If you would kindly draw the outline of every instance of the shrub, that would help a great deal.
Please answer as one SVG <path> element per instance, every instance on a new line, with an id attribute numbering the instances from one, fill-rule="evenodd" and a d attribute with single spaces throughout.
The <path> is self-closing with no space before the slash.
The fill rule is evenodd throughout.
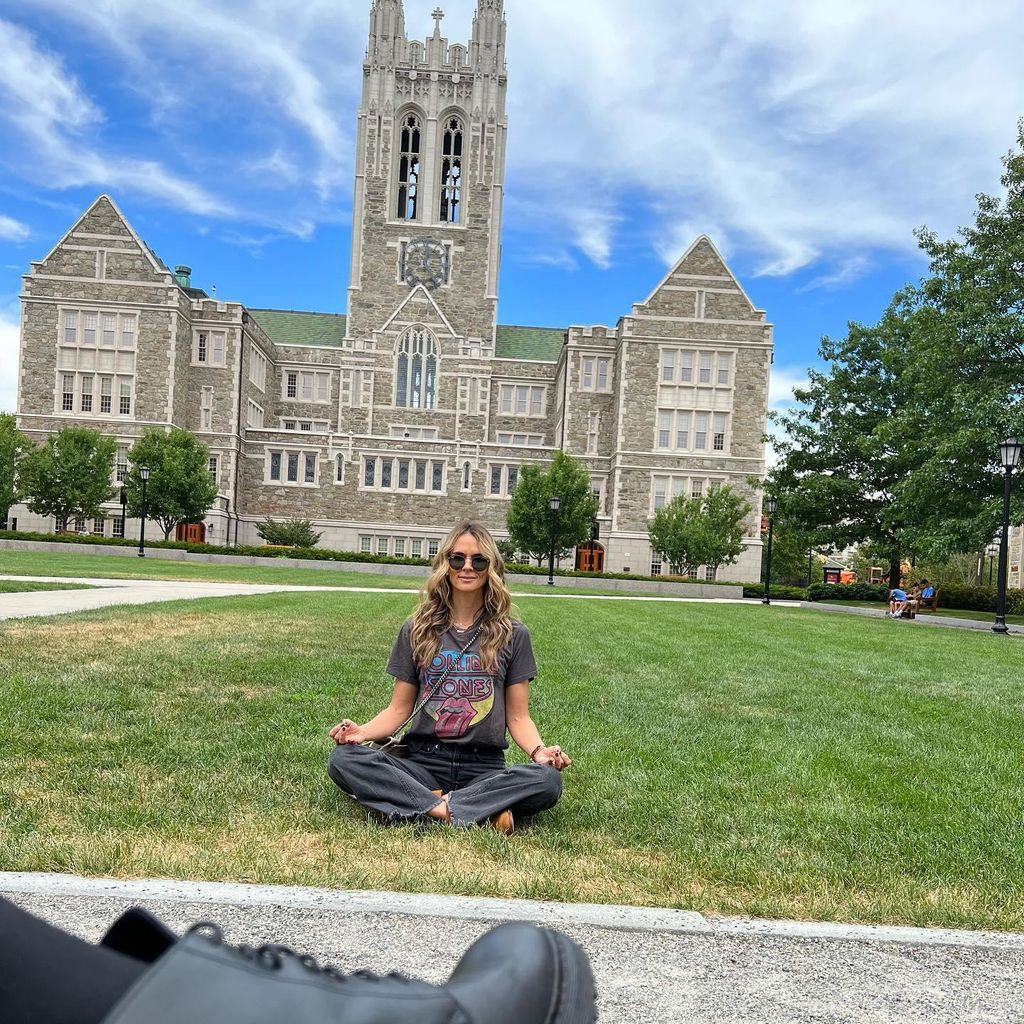
<path id="1" fill-rule="evenodd" d="M 256 526 L 256 532 L 268 545 L 293 547 L 305 549 L 315 548 L 322 537 L 322 533 L 317 533 L 313 528 L 310 520 L 293 519 L 281 522 L 268 519 Z"/>
<path id="2" fill-rule="evenodd" d="M 771 589 L 771 597 L 781 600 L 793 600 L 804 601 L 808 600 L 808 592 L 806 588 L 782 584 L 773 583 Z M 764 583 L 759 583 L 743 585 L 743 598 L 764 598 Z"/>
<path id="3" fill-rule="evenodd" d="M 888 601 L 889 591 L 885 584 L 855 583 L 853 584 L 815 584 L 808 588 L 808 598 L 812 601 L 874 601 L 883 603 Z"/>

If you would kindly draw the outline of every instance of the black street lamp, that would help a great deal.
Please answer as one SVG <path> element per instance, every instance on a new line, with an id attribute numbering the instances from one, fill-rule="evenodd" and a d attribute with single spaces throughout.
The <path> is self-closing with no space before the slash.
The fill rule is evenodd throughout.
<path id="1" fill-rule="evenodd" d="M 549 499 L 550 523 L 549 574 L 548 585 L 554 586 L 554 571 L 557 519 L 561 501 L 559 496 L 553 496 Z"/>
<path id="2" fill-rule="evenodd" d="M 992 629 L 999 634 L 1008 634 L 1008 628 L 1005 621 L 1008 561 L 1009 523 L 1012 474 L 1021 461 L 1022 445 L 1016 438 L 1010 438 L 1000 446 L 1001 461 L 1004 471 L 1004 490 L 1003 513 L 1000 540 L 998 576 L 997 582 L 998 588 L 996 621 Z"/>
<path id="3" fill-rule="evenodd" d="M 767 560 L 764 595 L 762 603 L 769 606 L 771 602 L 770 594 L 774 517 L 778 510 L 779 501 L 775 495 L 768 495 L 765 502 L 765 509 L 769 518 L 769 530 Z"/>
<path id="4" fill-rule="evenodd" d="M 141 515 L 140 542 L 138 556 L 141 558 L 145 557 L 145 526 L 147 511 L 146 489 L 151 470 L 148 466 L 141 466 L 139 471 L 142 486 L 141 503 Z"/>

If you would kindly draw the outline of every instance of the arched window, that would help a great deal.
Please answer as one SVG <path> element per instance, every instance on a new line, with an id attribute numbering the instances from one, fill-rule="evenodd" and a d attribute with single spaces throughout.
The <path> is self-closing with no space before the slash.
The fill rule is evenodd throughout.
<path id="1" fill-rule="evenodd" d="M 431 333 L 423 326 L 414 326 L 404 334 L 397 348 L 395 403 L 397 407 L 420 409 L 432 409 L 436 407 L 438 355 L 436 342 Z"/>
<path id="2" fill-rule="evenodd" d="M 441 222 L 460 223 L 461 207 L 463 139 L 463 123 L 458 117 L 450 117 L 445 123 L 442 148 L 440 216 Z"/>
<path id="3" fill-rule="evenodd" d="M 398 219 L 415 220 L 417 216 L 418 200 L 418 187 L 420 172 L 421 133 L 421 122 L 416 114 L 409 114 L 404 117 L 402 122 L 399 170 Z"/>

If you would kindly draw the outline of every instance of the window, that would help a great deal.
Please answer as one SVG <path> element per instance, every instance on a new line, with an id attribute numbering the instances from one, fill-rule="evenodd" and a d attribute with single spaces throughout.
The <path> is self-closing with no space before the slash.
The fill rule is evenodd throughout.
<path id="1" fill-rule="evenodd" d="M 712 353 L 700 352 L 699 377 L 699 383 L 705 384 L 711 382 L 711 378 L 713 355 Z"/>
<path id="2" fill-rule="evenodd" d="M 726 434 L 728 421 L 728 417 L 723 414 L 715 414 L 713 422 L 713 442 L 712 447 L 714 451 L 725 451 L 726 447 Z"/>
<path id="3" fill-rule="evenodd" d="M 609 380 L 611 360 L 607 358 L 587 356 L 582 359 L 581 390 L 605 392 L 610 390 Z"/>
<path id="4" fill-rule="evenodd" d="M 271 455 L 270 467 L 269 474 L 271 481 L 279 482 L 281 480 L 282 454 L 279 452 L 273 452 Z"/>
<path id="5" fill-rule="evenodd" d="M 132 399 L 132 386 L 130 381 L 122 379 L 120 383 L 119 410 L 120 415 L 126 416 L 131 415 Z"/>
<path id="6" fill-rule="evenodd" d="M 436 405 L 438 362 L 438 352 L 434 336 L 424 326 L 414 326 L 405 333 L 398 344 L 396 355 L 395 405 L 402 408 L 433 409 Z"/>
<path id="7" fill-rule="evenodd" d="M 544 435 L 538 434 L 526 434 L 503 432 L 498 432 L 496 438 L 498 444 L 516 447 L 543 447 L 545 440 Z"/>
<path id="8" fill-rule="evenodd" d="M 675 415 L 676 449 L 684 450 L 689 447 L 689 432 L 691 417 L 691 413 L 683 411 L 677 411 Z"/>
<path id="9" fill-rule="evenodd" d="M 87 522 L 85 516 L 78 516 L 75 521 L 75 532 L 82 534 L 88 533 Z"/>
<path id="10" fill-rule="evenodd" d="M 663 350 L 662 354 L 661 373 L 661 381 L 669 383 L 675 383 L 675 358 L 676 354 L 674 350 Z"/>
<path id="11" fill-rule="evenodd" d="M 118 517 L 112 520 L 112 536 L 115 538 L 124 538 L 125 534 L 125 523 L 124 518 Z"/>
<path id="12" fill-rule="evenodd" d="M 210 456 L 208 463 L 209 472 L 215 483 L 218 481 L 218 457 L 214 456 Z"/>
<path id="13" fill-rule="evenodd" d="M 659 412 L 658 427 L 658 448 L 666 449 L 670 448 L 673 414 L 671 411 L 663 410 Z"/>
<path id="14" fill-rule="evenodd" d="M 694 446 L 695 450 L 702 451 L 707 449 L 707 436 L 710 416 L 707 414 L 697 413 L 695 417 Z"/>
<path id="15" fill-rule="evenodd" d="M 377 544 L 377 555 L 387 556 L 389 554 L 390 542 L 390 538 L 384 537 L 379 537 Z"/>
<path id="16" fill-rule="evenodd" d="M 369 370 L 341 370 L 341 403 L 343 408 L 368 407 L 372 404 L 373 388 L 373 372 Z"/>
<path id="17" fill-rule="evenodd" d="M 112 406 L 112 389 L 113 379 L 110 377 L 102 377 L 100 380 L 100 414 L 110 414 Z"/>
<path id="18" fill-rule="evenodd" d="M 79 315 L 77 311 L 66 311 L 64 314 L 64 344 L 77 345 L 78 339 L 78 331 Z"/>
<path id="19" fill-rule="evenodd" d="M 467 461 L 463 466 L 462 490 L 468 493 L 471 489 L 471 464 Z"/>
<path id="20" fill-rule="evenodd" d="M 134 349 L 136 333 L 135 326 L 135 317 L 122 315 L 120 318 L 121 332 L 120 346 L 124 349 Z"/>
<path id="21" fill-rule="evenodd" d="M 287 482 L 292 483 L 298 483 L 299 455 L 295 453 L 288 453 L 287 458 Z"/>
<path id="22" fill-rule="evenodd" d="M 74 411 L 75 379 L 75 374 L 63 374 L 62 397 L 62 411 L 66 411 L 70 412 Z"/>
<path id="23" fill-rule="evenodd" d="M 393 438 L 435 440 L 438 438 L 438 428 L 434 427 L 418 427 L 398 425 L 392 425 L 390 428 L 390 436 Z"/>
<path id="24" fill-rule="evenodd" d="M 208 363 L 209 351 L 208 335 L 204 332 L 198 333 L 196 349 L 196 362 L 201 363 Z"/>
<path id="25" fill-rule="evenodd" d="M 213 403 L 213 387 L 203 387 L 201 395 L 200 422 L 200 429 L 203 431 L 212 431 Z M 250 426 L 254 425 L 250 422 Z"/>
<path id="26" fill-rule="evenodd" d="M 661 576 L 662 572 L 663 564 L 661 560 L 652 559 L 650 574 L 652 576 Z"/>
<path id="27" fill-rule="evenodd" d="M 304 479 L 306 484 L 312 484 L 316 483 L 317 462 L 318 462 L 317 456 L 313 454 L 306 454 L 304 459 L 305 467 Z"/>
<path id="28" fill-rule="evenodd" d="M 268 363 L 266 356 L 257 348 L 253 347 L 250 349 L 249 380 L 261 391 L 266 392 L 266 378 Z"/>
<path id="29" fill-rule="evenodd" d="M 82 343 L 87 346 L 95 346 L 97 339 L 97 330 L 98 314 L 94 312 L 85 312 L 83 315 L 83 330 Z"/>
<path id="30" fill-rule="evenodd" d="M 128 469 L 128 445 L 118 445 L 116 451 L 116 467 L 115 478 L 117 483 L 121 483 L 125 480 Z"/>
<path id="31" fill-rule="evenodd" d="M 108 314 L 104 313 L 102 316 L 102 343 L 104 347 L 112 348 L 116 346 L 117 334 L 117 318 L 116 314 Z"/>
<path id="32" fill-rule="evenodd" d="M 81 392 L 80 397 L 80 411 L 84 413 L 92 412 L 93 406 L 93 395 L 94 379 L 92 375 L 82 375 L 80 379 Z"/>
<path id="33" fill-rule="evenodd" d="M 703 497 L 704 493 L 704 480 L 692 480 L 691 485 L 690 498 L 697 499 Z"/>
<path id="34" fill-rule="evenodd" d="M 212 346 L 211 361 L 213 365 L 223 366 L 225 362 L 225 346 L 226 336 L 224 332 L 214 331 L 211 336 Z"/>
<path id="35" fill-rule="evenodd" d="M 502 384 L 499 391 L 499 410 L 501 414 L 536 418 L 545 416 L 546 388 L 540 387 Z"/>
<path id="36" fill-rule="evenodd" d="M 600 425 L 600 412 L 589 412 L 588 431 L 587 455 L 596 455 L 598 452 L 598 448 Z"/>
<path id="37" fill-rule="evenodd" d="M 342 484 L 344 483 L 345 475 L 344 469 L 345 467 L 344 456 L 340 454 L 336 456 L 336 478 L 335 476 L 336 483 Z"/>
<path id="38" fill-rule="evenodd" d="M 305 372 L 301 371 L 289 371 L 284 376 L 284 389 L 283 398 L 290 400 L 298 400 L 309 403 L 325 404 L 329 402 L 331 397 L 331 373 L 318 371 Z"/>
<path id="39" fill-rule="evenodd" d="M 440 541 L 436 539 L 431 539 L 428 543 L 428 556 L 431 558 L 435 557 L 438 553 L 440 548 Z"/>
<path id="40" fill-rule="evenodd" d="M 656 475 L 652 477 L 651 504 L 652 511 L 656 511 L 682 495 L 691 493 L 694 482 L 685 477 Z M 699 481 L 700 486 L 703 487 L 703 481 Z"/>
<path id="41" fill-rule="evenodd" d="M 102 517 L 98 517 L 93 520 L 92 534 L 99 536 L 104 536 L 105 532 L 105 518 Z"/>
<path id="42" fill-rule="evenodd" d="M 359 548 L 360 552 L 369 554 L 372 553 L 372 536 L 361 535 L 359 538 Z"/>
<path id="43" fill-rule="evenodd" d="M 517 486 L 520 467 L 515 464 L 492 464 L 489 468 L 488 480 L 489 479 L 488 493 L 490 497 L 504 498 L 510 496 Z"/>
<path id="44" fill-rule="evenodd" d="M 412 460 L 405 458 L 393 458 L 365 457 L 363 467 L 363 489 L 368 489 L 410 493 L 445 493 L 445 462 L 438 460 Z"/>
<path id="45" fill-rule="evenodd" d="M 719 385 L 728 386 L 731 382 L 731 359 L 729 355 L 720 354 L 718 358 L 718 371 L 717 382 Z"/>
<path id="46" fill-rule="evenodd" d="M 420 172 L 421 124 L 417 115 L 409 114 L 403 119 L 401 132 L 398 179 L 399 184 L 397 218 L 403 220 L 413 220 L 417 219 L 418 195 L 418 184 Z"/>
<path id="47" fill-rule="evenodd" d="M 405 552 L 406 542 L 404 538 L 394 538 L 394 556 L 400 558 L 405 556 Z"/>
<path id="48" fill-rule="evenodd" d="M 417 558 L 422 557 L 422 547 L 423 543 L 421 539 L 415 538 L 411 540 L 411 556 Z"/>
<path id="49" fill-rule="evenodd" d="M 462 121 L 457 117 L 452 117 L 445 123 L 442 147 L 440 221 L 448 223 L 456 224 L 460 222 L 461 204 L 463 141 L 464 131 Z"/>
<path id="50" fill-rule="evenodd" d="M 252 429 L 262 429 L 264 426 L 264 409 L 254 401 L 250 399 L 247 404 L 247 426 Z"/>

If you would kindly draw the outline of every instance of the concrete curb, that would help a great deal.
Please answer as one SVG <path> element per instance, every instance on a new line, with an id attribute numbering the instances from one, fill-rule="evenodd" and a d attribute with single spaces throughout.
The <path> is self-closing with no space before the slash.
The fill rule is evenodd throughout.
<path id="1" fill-rule="evenodd" d="M 350 892 L 298 887 L 164 880 L 124 880 L 41 873 L 0 873 L 0 893 L 196 903 L 241 906 L 268 906 L 337 912 L 496 921 L 517 920 L 546 925 L 582 925 L 612 930 L 675 934 L 741 936 L 786 939 L 820 939 L 838 941 L 1024 950 L 1024 934 L 892 926 L 855 925 L 838 923 L 709 918 L 696 912 L 673 909 L 547 902 L 527 900 L 378 892 Z"/>

